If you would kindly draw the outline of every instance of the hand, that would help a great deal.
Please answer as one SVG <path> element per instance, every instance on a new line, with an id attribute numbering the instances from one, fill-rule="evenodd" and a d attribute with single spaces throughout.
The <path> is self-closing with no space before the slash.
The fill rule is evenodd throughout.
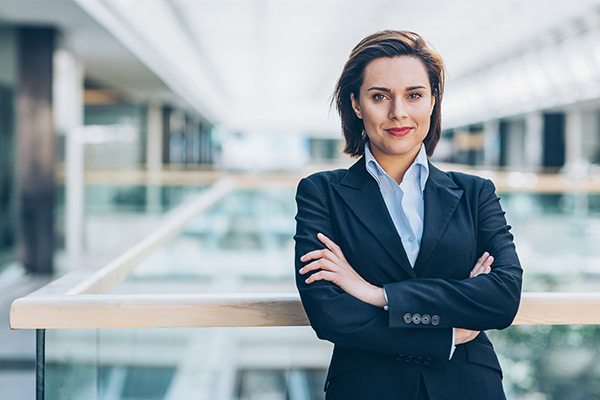
<path id="1" fill-rule="evenodd" d="M 479 335 L 480 331 L 476 331 L 459 328 L 455 328 L 455 337 L 454 335 L 455 343 L 453 344 L 458 345 L 463 344 L 469 342 L 473 340 Z"/>
<path id="2" fill-rule="evenodd" d="M 491 256 L 488 252 L 484 252 L 482 256 L 478 260 L 470 273 L 469 277 L 472 278 L 483 274 L 487 274 L 491 272 L 491 266 L 494 260 L 493 256 Z M 455 345 L 463 344 L 471 341 L 476 338 L 481 331 L 476 331 L 459 328 L 455 328 Z"/>
<path id="3" fill-rule="evenodd" d="M 346 260 L 339 246 L 321 232 L 317 234 L 318 239 L 326 245 L 327 249 L 315 250 L 305 254 L 299 260 L 305 262 L 309 260 L 316 260 L 299 269 L 299 273 L 303 275 L 313 271 L 318 271 L 313 273 L 304 281 L 308 284 L 322 280 L 326 280 L 333 283 L 349 294 L 356 298 L 365 302 L 382 308 L 386 303 L 382 288 L 373 285 L 363 279 Z"/>

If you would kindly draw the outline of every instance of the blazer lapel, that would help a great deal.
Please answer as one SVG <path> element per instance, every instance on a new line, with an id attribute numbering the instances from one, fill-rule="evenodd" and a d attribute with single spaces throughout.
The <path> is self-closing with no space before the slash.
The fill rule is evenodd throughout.
<path id="1" fill-rule="evenodd" d="M 456 208 L 463 193 L 448 176 L 430 163 L 429 164 L 429 175 L 424 192 L 424 228 L 419 253 L 415 265 L 415 270 L 422 269 L 438 242 Z"/>
<path id="2" fill-rule="evenodd" d="M 417 277 L 407 257 L 401 241 L 387 208 L 377 183 L 366 169 L 364 155 L 349 169 L 346 175 L 339 184 L 331 184 L 356 216 L 377 239 L 396 262 L 403 269 L 412 277 Z M 395 266 L 390 265 L 388 271 L 392 276 L 396 276 Z"/>

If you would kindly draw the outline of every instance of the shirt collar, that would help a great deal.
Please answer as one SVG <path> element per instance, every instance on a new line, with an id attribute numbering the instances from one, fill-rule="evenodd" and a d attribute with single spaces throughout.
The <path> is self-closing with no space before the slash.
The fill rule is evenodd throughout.
<path id="1" fill-rule="evenodd" d="M 429 175 L 429 166 L 425 147 L 423 143 L 421 143 L 420 149 L 415 159 L 405 174 L 405 178 L 417 180 L 420 186 L 421 192 L 425 190 L 425 185 Z M 375 179 L 379 185 L 381 185 L 380 176 L 386 176 L 393 181 L 393 180 L 383 169 L 379 164 L 371 152 L 368 140 L 365 144 L 364 151 L 366 167 L 368 171 Z"/>

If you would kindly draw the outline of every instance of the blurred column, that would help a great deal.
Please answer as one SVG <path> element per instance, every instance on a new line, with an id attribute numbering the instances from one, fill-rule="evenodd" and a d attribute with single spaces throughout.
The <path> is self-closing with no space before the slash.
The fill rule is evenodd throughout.
<path id="1" fill-rule="evenodd" d="M 578 171 L 585 163 L 583 152 L 583 113 L 579 110 L 576 109 L 568 111 L 566 115 L 565 140 L 565 168 L 571 171 Z"/>
<path id="2" fill-rule="evenodd" d="M 15 160 L 15 142 L 16 138 L 15 127 L 15 89 L 17 78 L 17 49 L 15 28 L 9 27 L 0 27 L 0 263 L 13 258 L 16 240 L 17 200 L 15 183 L 16 179 L 14 164 Z"/>
<path id="3" fill-rule="evenodd" d="M 499 120 L 494 120 L 492 121 L 488 121 L 483 124 L 484 138 L 484 157 L 483 164 L 486 166 L 499 166 L 500 150 L 499 125 Z"/>
<path id="4" fill-rule="evenodd" d="M 170 147 L 171 125 L 171 116 L 174 110 L 169 106 L 164 106 L 162 109 L 162 163 L 164 164 L 168 164 L 171 162 L 170 157 Z"/>
<path id="5" fill-rule="evenodd" d="M 55 192 L 55 138 L 52 114 L 52 95 L 53 57 L 56 33 L 53 28 L 19 28 L 18 33 L 18 80 L 16 120 L 17 124 L 17 164 L 18 196 L 20 205 L 18 221 L 18 247 L 19 259 L 29 273 L 48 274 L 53 273 Z"/>
<path id="6" fill-rule="evenodd" d="M 570 180 L 580 181 L 586 178 L 588 171 L 588 165 L 585 158 L 583 148 L 584 124 L 584 114 L 581 109 L 573 109 L 566 112 L 565 131 L 564 135 L 565 143 L 565 164 L 563 170 Z M 576 192 L 572 194 L 574 208 L 573 213 L 576 223 L 577 229 L 582 238 L 590 237 L 589 227 L 590 228 L 588 217 L 589 203 L 588 194 L 584 192 Z"/>
<path id="7" fill-rule="evenodd" d="M 187 114 L 185 114 L 184 117 L 183 142 L 183 163 L 187 166 L 195 164 L 194 156 L 195 148 L 195 140 L 194 136 L 196 128 L 194 118 Z"/>
<path id="8" fill-rule="evenodd" d="M 526 115 L 525 126 L 525 165 L 529 167 L 540 167 L 542 163 L 543 145 L 543 129 L 544 125 L 542 113 L 537 112 Z"/>
<path id="9" fill-rule="evenodd" d="M 509 121 L 502 119 L 498 121 L 498 139 L 499 145 L 498 166 L 503 167 L 508 166 L 508 153 Z"/>
<path id="10" fill-rule="evenodd" d="M 161 196 L 160 178 L 162 170 L 163 152 L 163 128 L 164 124 L 163 117 L 163 111 L 159 103 L 154 102 L 150 102 L 148 106 L 147 127 L 147 137 L 146 160 L 147 180 L 146 184 L 147 210 L 152 212 L 160 210 L 161 204 Z"/>
<path id="11" fill-rule="evenodd" d="M 199 129 L 200 131 L 200 164 L 208 165 L 214 163 L 212 143 L 211 142 L 211 129 L 209 125 L 200 121 Z"/>
<path id="12" fill-rule="evenodd" d="M 54 77 L 54 107 L 55 125 L 58 132 L 65 135 L 65 237 L 68 265 L 69 269 L 80 267 L 84 234 L 85 184 L 85 164 L 84 160 L 85 144 L 83 135 L 84 115 L 84 68 L 75 55 L 65 50 L 60 50 L 56 52 L 54 64 L 55 68 Z"/>
<path id="13" fill-rule="evenodd" d="M 499 126 L 500 144 L 500 165 L 506 167 L 521 167 L 525 165 L 525 138 L 526 124 L 524 118 L 517 118 L 519 119 L 504 120 L 500 120 Z"/>
<path id="14" fill-rule="evenodd" d="M 600 164 L 600 111 L 595 109 L 584 112 L 583 127 L 583 137 L 582 139 L 583 155 L 588 164 Z"/>
<path id="15" fill-rule="evenodd" d="M 545 113 L 543 116 L 544 123 L 543 128 L 543 150 L 542 165 L 547 168 L 562 168 L 565 163 L 565 114 L 561 112 L 554 113 Z"/>

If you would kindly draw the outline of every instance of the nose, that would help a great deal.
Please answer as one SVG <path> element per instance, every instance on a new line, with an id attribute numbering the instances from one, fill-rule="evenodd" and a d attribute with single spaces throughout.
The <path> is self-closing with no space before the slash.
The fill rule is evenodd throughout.
<path id="1" fill-rule="evenodd" d="M 401 119 L 406 118 L 409 116 L 408 115 L 405 102 L 401 99 L 396 99 L 390 102 L 389 118 L 392 119 Z"/>

